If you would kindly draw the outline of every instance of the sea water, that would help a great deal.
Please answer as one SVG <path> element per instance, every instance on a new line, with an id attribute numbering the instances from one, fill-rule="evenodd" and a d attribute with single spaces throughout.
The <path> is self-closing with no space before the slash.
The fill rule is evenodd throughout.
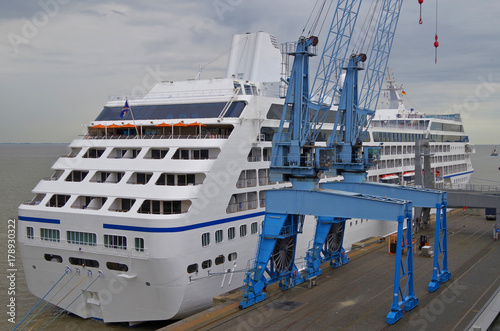
<path id="1" fill-rule="evenodd" d="M 11 330 L 17 325 L 9 322 L 11 308 L 7 306 L 14 300 L 15 304 L 14 311 L 16 324 L 23 318 L 39 300 L 29 292 L 25 280 L 17 246 L 15 249 L 14 260 L 9 259 L 8 237 L 9 233 L 9 227 L 13 222 L 8 220 L 17 220 L 17 209 L 20 204 L 33 198 L 32 190 L 41 179 L 52 175 L 53 171 L 51 167 L 58 157 L 68 154 L 67 144 L 0 144 L 0 287 L 0 330 Z M 475 170 L 472 176 L 471 183 L 478 185 L 496 186 L 500 187 L 500 157 L 489 156 L 495 146 L 485 145 L 475 146 L 476 153 L 472 155 L 472 163 Z M 45 330 L 49 330 L 128 330 L 128 324 L 105 324 L 99 321 L 83 319 L 62 313 Z M 48 312 L 53 307 L 47 304 L 40 314 L 36 315 L 34 321 L 40 321 L 35 330 L 41 329 L 62 311 L 58 308 Z M 137 329 L 146 330 L 157 329 L 163 325 L 156 323 L 142 325 Z M 13 262 L 13 267 L 9 266 L 9 262 Z M 26 330 L 35 323 L 33 321 Z M 15 277 L 8 278 L 13 273 Z M 15 272 L 8 271 L 15 269 Z M 44 302 L 38 306 L 43 306 Z"/>

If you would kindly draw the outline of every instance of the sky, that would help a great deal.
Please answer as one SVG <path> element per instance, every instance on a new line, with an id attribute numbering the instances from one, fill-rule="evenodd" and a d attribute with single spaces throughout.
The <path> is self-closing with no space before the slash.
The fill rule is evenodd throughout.
<path id="1" fill-rule="evenodd" d="M 60 0 L 14 1 L 0 0 L 0 143 L 67 143 L 86 132 L 86 126 L 95 119 L 110 95 L 125 95 L 142 96 L 160 80 L 183 80 L 195 78 L 201 68 L 201 78 L 223 77 L 232 34 L 265 31 L 275 35 L 279 43 L 296 41 L 301 34 L 316 0 L 303 1 L 295 0 L 253 1 L 233 0 L 168 0 L 158 1 Z M 436 30 L 436 0 L 425 0 L 422 6 L 423 24 L 419 24 L 419 6 L 417 0 L 404 0 L 389 65 L 397 82 L 403 85 L 406 106 L 427 113 L 460 113 L 472 144 L 500 144 L 500 65 L 496 57 L 500 55 L 500 2 L 496 0 L 469 1 L 461 0 L 443 0 L 438 3 L 437 28 L 439 43 L 437 65 L 435 61 L 434 37 Z M 362 6 L 367 7 L 374 0 L 365 0 Z"/>

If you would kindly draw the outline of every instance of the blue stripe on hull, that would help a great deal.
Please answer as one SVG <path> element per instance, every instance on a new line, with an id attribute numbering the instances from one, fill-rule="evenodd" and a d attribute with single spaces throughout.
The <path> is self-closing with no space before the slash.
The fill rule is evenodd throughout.
<path id="1" fill-rule="evenodd" d="M 56 219 L 52 219 L 42 218 L 33 217 L 19 216 L 19 220 L 22 221 L 37 222 L 41 223 L 60 224 L 60 220 Z"/>
<path id="2" fill-rule="evenodd" d="M 468 171 L 470 172 L 466 172 L 452 175 L 445 176 L 442 178 L 449 178 L 463 175 L 472 173 L 475 171 Z"/>
<path id="3" fill-rule="evenodd" d="M 187 231 L 200 228 L 227 223 L 250 218 L 262 216 L 266 213 L 264 211 L 255 213 L 238 216 L 222 219 L 196 224 L 186 226 L 176 227 L 149 227 L 131 226 L 115 224 L 103 224 L 103 229 L 111 229 L 129 231 L 143 232 L 158 233 L 171 233 Z M 60 220 L 56 219 L 51 219 L 31 217 L 19 216 L 19 220 L 25 221 L 54 224 L 60 224 Z"/>
<path id="4" fill-rule="evenodd" d="M 165 228 L 149 227 L 130 226 L 114 224 L 103 224 L 103 228 L 107 229 L 111 229 L 129 231 L 143 232 L 158 233 L 171 233 L 187 231 L 200 228 L 227 223 L 244 219 L 251 218 L 259 216 L 263 216 L 266 212 L 258 212 L 254 213 L 245 215 L 222 219 L 212 221 L 208 222 L 190 225 L 186 226 Z"/>

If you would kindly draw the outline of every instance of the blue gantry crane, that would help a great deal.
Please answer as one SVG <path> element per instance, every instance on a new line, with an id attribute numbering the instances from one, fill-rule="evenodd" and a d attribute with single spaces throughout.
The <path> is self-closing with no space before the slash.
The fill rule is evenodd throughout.
<path id="1" fill-rule="evenodd" d="M 319 43 L 316 36 L 300 37 L 292 54 L 294 59 L 279 129 L 273 139 L 273 152 L 271 162 L 271 180 L 292 182 L 292 188 L 268 191 L 266 195 L 266 211 L 255 259 L 247 270 L 243 288 L 243 298 L 239 308 L 245 308 L 266 299 L 265 286 L 278 281 L 281 289 L 287 289 L 321 274 L 320 264 L 328 260 L 333 268 L 349 262 L 342 245 L 346 219 L 353 218 L 375 219 L 398 222 L 398 240 L 392 306 L 387 318 L 388 323 L 393 324 L 402 317 L 403 309 L 411 311 L 418 303 L 413 286 L 412 206 L 437 207 L 436 237 L 442 240 L 436 257 L 433 276 L 429 289 L 434 290 L 451 276 L 447 268 L 446 241 L 446 192 L 364 182 L 367 168 L 375 164 L 379 155 L 379 147 L 364 147 L 362 143 L 377 104 L 403 0 L 386 0 L 382 1 L 369 55 L 362 53 L 349 53 L 352 37 L 362 0 L 338 0 L 317 72 L 309 88 L 309 58 L 315 55 L 313 49 Z M 295 249 L 298 235 L 302 232 L 305 215 L 316 215 L 316 229 L 312 245 L 306 255 L 306 267 L 300 270 L 295 263 Z M 332 111 L 335 118 L 331 135 L 323 145 L 317 144 L 322 127 Z M 344 176 L 344 182 L 319 184 L 319 176 L 323 171 Z M 364 69 L 363 82 L 358 81 L 358 73 Z M 338 99 L 338 107 L 333 111 L 332 105 Z M 407 253 L 403 261 L 403 250 Z M 368 60 L 365 69 L 362 64 Z M 438 256 L 443 257 L 440 264 Z"/>

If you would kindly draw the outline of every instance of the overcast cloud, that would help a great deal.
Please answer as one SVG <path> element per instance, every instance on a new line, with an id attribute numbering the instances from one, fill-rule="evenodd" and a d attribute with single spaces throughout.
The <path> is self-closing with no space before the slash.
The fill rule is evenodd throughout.
<path id="1" fill-rule="evenodd" d="M 315 1 L 282 0 L 268 1 L 257 0 L 161 1 L 145 0 L 141 1 L 51 0 L 29 1 L 0 1 L 0 51 L 2 55 L 0 59 L 0 142 L 69 142 L 85 130 L 85 126 L 97 116 L 109 95 L 141 93 L 151 87 L 157 79 L 183 80 L 196 77 L 199 67 L 203 66 L 202 79 L 224 76 L 228 48 L 233 34 L 260 31 L 266 31 L 276 35 L 279 43 L 298 40 Z M 429 113 L 461 112 L 472 144 L 500 144 L 498 104 L 500 100 L 500 69 L 497 58 L 500 54 L 499 31 L 500 2 L 493 0 L 474 2 L 459 0 L 439 1 L 438 33 L 439 37 L 438 64 L 434 64 L 435 0 L 425 0 L 423 6 L 423 25 L 418 25 L 419 10 L 417 1 L 404 1 L 390 62 L 397 82 L 404 85 L 407 106 Z"/>

